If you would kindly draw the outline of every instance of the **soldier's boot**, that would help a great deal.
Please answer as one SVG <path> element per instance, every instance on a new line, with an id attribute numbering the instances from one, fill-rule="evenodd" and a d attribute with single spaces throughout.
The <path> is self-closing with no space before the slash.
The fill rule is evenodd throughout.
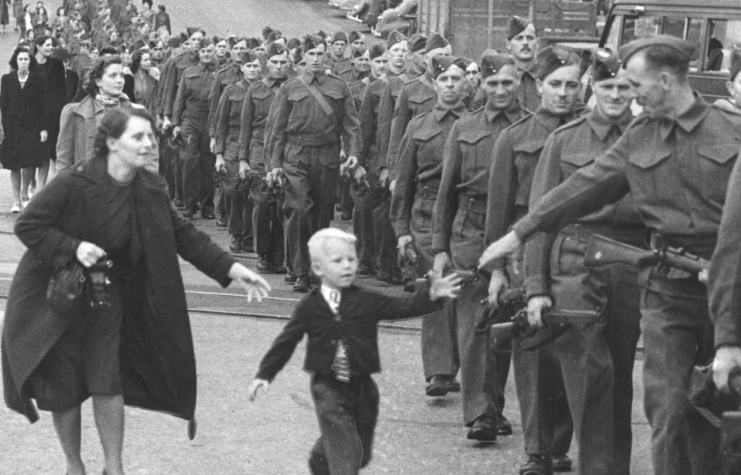
<path id="1" fill-rule="evenodd" d="M 554 472 L 570 472 L 572 469 L 572 460 L 565 454 L 554 454 L 552 457 L 552 464 Z"/>
<path id="2" fill-rule="evenodd" d="M 539 454 L 528 454 L 528 459 L 526 463 L 521 466 L 519 473 L 521 475 L 552 475 L 553 473 L 552 461 L 550 456 Z"/>
<path id="3" fill-rule="evenodd" d="M 270 263 L 266 254 L 261 254 L 258 258 L 257 267 L 257 271 L 261 274 L 268 274 L 272 272 L 272 267 Z"/>

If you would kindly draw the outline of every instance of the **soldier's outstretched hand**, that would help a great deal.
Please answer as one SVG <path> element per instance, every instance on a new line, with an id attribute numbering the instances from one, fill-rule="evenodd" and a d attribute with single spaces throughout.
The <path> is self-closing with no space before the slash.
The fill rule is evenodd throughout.
<path id="1" fill-rule="evenodd" d="M 453 299 L 457 298 L 461 288 L 462 278 L 455 273 L 452 273 L 444 277 L 435 272 L 430 272 L 429 277 L 431 286 L 430 289 L 430 296 L 431 300 L 435 300 L 447 298 Z"/>
<path id="2" fill-rule="evenodd" d="M 522 243 L 514 231 L 512 231 L 493 243 L 485 250 L 478 263 L 478 267 L 482 268 L 494 260 L 507 257 L 514 261 L 522 245 Z"/>

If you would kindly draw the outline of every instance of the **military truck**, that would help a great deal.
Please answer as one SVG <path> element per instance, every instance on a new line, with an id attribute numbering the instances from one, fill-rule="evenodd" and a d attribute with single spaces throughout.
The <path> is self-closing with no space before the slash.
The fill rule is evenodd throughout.
<path id="1" fill-rule="evenodd" d="M 607 18 L 600 45 L 614 49 L 636 39 L 666 34 L 682 38 L 694 44 L 701 53 L 699 59 L 690 64 L 690 80 L 694 89 L 701 93 L 709 102 L 729 95 L 725 85 L 729 78 L 731 51 L 734 46 L 741 47 L 741 0 L 614 0 Z"/>

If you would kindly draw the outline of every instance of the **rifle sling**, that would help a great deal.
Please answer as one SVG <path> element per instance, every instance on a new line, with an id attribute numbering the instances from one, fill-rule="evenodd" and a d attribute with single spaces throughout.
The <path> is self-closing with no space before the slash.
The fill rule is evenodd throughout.
<path id="1" fill-rule="evenodd" d="M 339 129 L 338 121 L 333 109 L 319 90 L 312 84 L 307 83 L 302 76 L 297 76 L 300 81 L 308 90 L 317 102 L 325 114 L 335 125 Z"/>

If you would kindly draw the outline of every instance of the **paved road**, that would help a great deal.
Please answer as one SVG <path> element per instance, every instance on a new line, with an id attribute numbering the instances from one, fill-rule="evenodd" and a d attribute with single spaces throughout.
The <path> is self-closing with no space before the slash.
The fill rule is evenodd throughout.
<path id="1" fill-rule="evenodd" d="M 308 391 L 309 376 L 301 371 L 304 352 L 303 343 L 269 392 L 252 405 L 245 400 L 246 389 L 260 359 L 300 297 L 282 283 L 282 276 L 268 276 L 275 290 L 264 303 L 248 305 L 237 288 L 222 289 L 184 262 L 183 271 L 191 311 L 199 374 L 198 438 L 188 442 L 184 423 L 171 417 L 127 408 L 125 457 L 128 473 L 144 475 L 201 474 L 238 475 L 289 475 L 307 473 L 305 457 L 318 433 L 312 400 Z M 515 424 L 515 434 L 493 445 L 477 445 L 467 442 L 461 422 L 460 395 L 437 399 L 425 398 L 419 349 L 418 321 L 403 322 L 401 329 L 388 328 L 381 331 L 380 344 L 384 372 L 377 377 L 382 396 L 373 463 L 362 473 L 370 475 L 385 474 L 433 475 L 462 474 L 516 474 L 522 458 L 522 439 L 513 380 L 508 383 L 506 416 Z M 203 26 L 209 34 L 236 32 L 257 35 L 266 24 L 283 31 L 285 36 L 299 36 L 308 31 L 350 29 L 355 25 L 345 20 L 323 0 L 221 0 L 217 11 L 215 2 L 166 2 L 176 31 L 191 25 Z M 48 414 L 32 427 L 21 417 L 0 406 L 0 473 L 14 475 L 63 474 L 63 461 Z M 8 173 L 0 171 L 0 316 L 15 267 L 25 249 L 11 232 L 15 217 L 8 213 L 12 201 Z M 635 453 L 632 475 L 649 475 L 648 455 L 649 437 L 639 402 L 634 403 Z M 103 464 L 89 404 L 85 404 L 83 425 L 84 457 L 90 473 L 99 473 Z M 211 223 L 196 219 L 195 224 L 223 246 L 228 246 L 228 235 Z M 9 57 L 16 37 L 10 32 L 0 35 L 0 58 Z M 362 278 L 359 283 L 393 294 L 400 290 Z M 636 372 L 636 402 L 643 396 L 638 365 Z M 254 254 L 241 257 L 248 266 L 254 267 Z"/>

